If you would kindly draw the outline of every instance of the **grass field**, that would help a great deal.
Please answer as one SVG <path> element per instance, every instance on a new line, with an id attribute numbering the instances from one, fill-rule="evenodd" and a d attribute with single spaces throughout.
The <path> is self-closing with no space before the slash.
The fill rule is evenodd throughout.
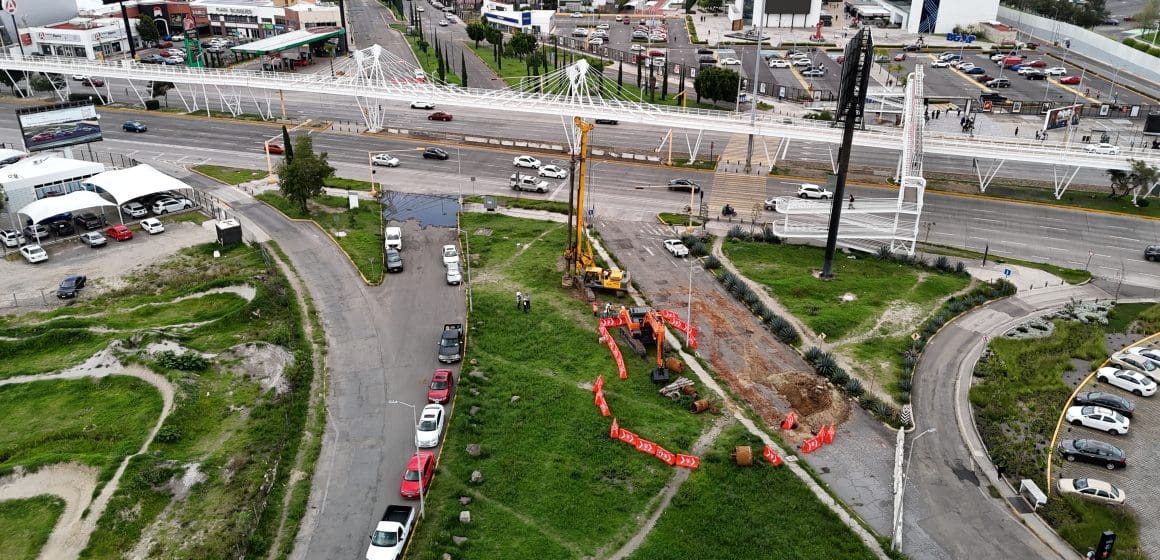
<path id="1" fill-rule="evenodd" d="M 435 46 L 429 29 L 425 29 L 428 45 L 426 52 L 421 51 L 418 44 L 419 38 L 407 33 L 406 24 L 392 23 L 390 27 L 400 32 L 407 42 L 423 69 L 432 80 L 438 79 L 438 63 L 435 54 Z M 454 85 L 463 85 L 460 75 L 460 60 L 449 60 L 445 70 L 446 83 Z M 441 41 L 441 46 L 446 50 L 448 46 Z"/>
<path id="2" fill-rule="evenodd" d="M 266 177 L 267 173 L 264 171 L 213 165 L 198 165 L 193 167 L 194 170 L 211 177 L 225 184 L 235 185 Z"/>
<path id="3" fill-rule="evenodd" d="M 1109 324 L 1104 327 L 1105 331 L 1110 333 L 1125 332 L 1134 332 L 1145 335 L 1160 332 L 1160 304 L 1144 303 L 1119 303 L 1113 307 L 1109 316 Z"/>
<path id="4" fill-rule="evenodd" d="M 1160 218 L 1160 204 L 1153 203 L 1143 207 L 1132 206 L 1130 197 L 1124 196 L 1109 198 L 1106 192 L 1095 192 L 1075 190 L 1067 190 L 1059 200 L 1055 198 L 1052 189 L 1001 184 L 994 184 L 989 186 L 986 193 L 974 193 L 978 196 L 990 198 L 1026 201 L 1057 206 L 1074 207 L 1120 213 L 1133 216 Z"/>
<path id="5" fill-rule="evenodd" d="M 278 192 L 259 193 L 256 198 L 271 205 L 292 218 L 313 220 L 329 233 L 348 255 L 367 280 L 374 284 L 382 281 L 385 273 L 384 262 L 384 241 L 382 228 L 381 205 L 378 201 L 360 200 L 359 209 L 347 210 L 347 197 L 323 195 L 311 200 L 312 211 L 308 214 L 303 214 Z M 345 232 L 344 237 L 335 235 L 338 231 Z"/>
<path id="6" fill-rule="evenodd" d="M 1071 284 L 1078 284 L 1090 280 L 1091 276 L 1090 272 L 1085 270 L 1060 267 L 1055 265 L 1035 262 L 1012 258 L 1001 257 L 991 254 L 988 262 L 1007 263 L 1038 269 L 1058 276 L 1065 281 Z M 965 249 L 935 245 L 923 244 L 922 251 L 927 253 L 957 257 L 965 259 L 981 261 L 985 254 Z"/>
<path id="7" fill-rule="evenodd" d="M 760 439 L 748 433 L 737 423 L 722 431 L 714 447 L 702 457 L 700 468 L 692 472 L 644 543 L 628 560 L 668 560 L 676 558 L 780 558 L 778 551 L 792 550 L 794 559 L 873 558 L 873 553 L 848 529 L 843 526 L 835 514 L 819 502 L 810 490 L 784 466 L 774 467 L 759 455 L 764 446 Z M 739 467 L 729 456 L 735 446 L 749 445 L 754 453 L 754 465 L 747 467 Z"/>
<path id="8" fill-rule="evenodd" d="M 0 533 L 0 557 L 9 560 L 36 560 L 40 549 L 47 540 L 57 520 L 64 509 L 64 501 L 54 496 L 43 495 L 27 499 L 0 501 L 0 525 L 3 529 Z"/>
<path id="9" fill-rule="evenodd" d="M 529 198 L 522 198 L 503 196 L 493 196 L 502 207 L 519 208 L 533 210 L 541 210 L 556 213 L 567 214 L 569 206 L 567 202 L 561 202 Z M 482 204 L 484 201 L 483 196 L 469 196 L 464 198 L 464 203 L 473 203 Z"/>
<path id="10" fill-rule="evenodd" d="M 830 342 L 870 331 L 889 307 L 913 306 L 924 316 L 935 308 L 941 300 L 968 286 L 970 279 L 966 274 L 936 272 L 917 268 L 913 266 L 883 261 L 859 253 L 857 259 L 836 258 L 833 265 L 834 279 L 823 282 L 814 276 L 822 268 L 824 249 L 811 246 L 761 243 L 728 239 L 723 250 L 744 276 L 767 287 L 779 302 L 817 333 L 825 333 Z M 842 301 L 844 294 L 852 294 L 854 300 Z"/>
<path id="11" fill-rule="evenodd" d="M 1115 560 L 1145 560 L 1147 557 L 1139 546 L 1139 527 L 1136 518 L 1125 508 L 1095 503 L 1071 496 L 1061 496 L 1056 493 L 1040 511 L 1040 515 L 1069 543 L 1078 550 L 1083 551 L 1099 542 L 1102 531 L 1112 530 L 1116 532 Z"/>

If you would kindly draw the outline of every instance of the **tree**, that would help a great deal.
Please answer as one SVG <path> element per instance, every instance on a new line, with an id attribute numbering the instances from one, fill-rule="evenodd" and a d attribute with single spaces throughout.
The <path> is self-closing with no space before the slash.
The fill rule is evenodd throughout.
<path id="1" fill-rule="evenodd" d="M 468 87 L 468 83 L 467 72 L 464 54 L 461 49 L 461 79 L 463 87 Z"/>
<path id="2" fill-rule="evenodd" d="M 545 57 L 543 53 L 539 51 L 536 51 L 526 56 L 527 72 L 528 76 L 539 74 L 539 68 L 545 64 Z"/>
<path id="3" fill-rule="evenodd" d="M 466 32 L 469 38 L 475 42 L 475 47 L 478 48 L 480 42 L 486 38 L 487 34 L 487 26 L 477 21 L 471 23 L 466 26 Z"/>
<path id="4" fill-rule="evenodd" d="M 485 37 L 486 41 L 494 46 L 497 45 L 501 45 L 503 41 L 503 36 L 502 32 L 495 28 L 491 27 L 487 27 L 485 33 Z"/>
<path id="5" fill-rule="evenodd" d="M 1160 169 L 1152 166 L 1141 160 L 1130 159 L 1131 170 L 1128 174 L 1128 178 L 1133 198 L 1133 205 L 1139 205 L 1139 199 L 1142 194 L 1145 198 L 1149 196 L 1157 187 L 1160 182 Z"/>
<path id="6" fill-rule="evenodd" d="M 15 93 L 20 90 L 16 90 L 16 84 L 23 80 L 25 76 L 24 71 L 14 70 L 9 70 L 5 71 L 0 71 L 0 83 L 4 84 L 9 86 L 11 90 Z M 18 94 L 23 96 L 23 91 Z"/>
<path id="7" fill-rule="evenodd" d="M 43 92 L 55 90 L 53 89 L 63 88 L 65 84 L 61 75 L 57 74 L 53 74 L 51 78 L 47 75 L 43 73 L 37 73 L 29 76 L 29 84 L 33 90 Z M 54 86 L 54 81 L 56 85 Z"/>
<path id="8" fill-rule="evenodd" d="M 509 42 L 509 46 L 516 55 L 522 58 L 530 54 L 536 50 L 537 46 L 537 40 L 535 36 L 529 33 L 515 32 Z"/>
<path id="9" fill-rule="evenodd" d="M 146 44 L 155 44 L 161 41 L 161 37 L 154 22 L 153 18 L 146 14 L 140 14 L 138 18 L 135 28 L 139 38 Z"/>
<path id="10" fill-rule="evenodd" d="M 431 45 L 424 39 L 420 38 L 416 44 L 420 51 L 426 56 L 428 49 Z"/>
<path id="11" fill-rule="evenodd" d="M 287 127 L 283 124 L 282 129 L 284 152 L 284 159 L 288 162 L 292 161 L 294 157 L 293 148 L 293 143 L 289 134 Z"/>
<path id="12" fill-rule="evenodd" d="M 1146 32 L 1154 29 L 1160 26 L 1160 0 L 1150 0 L 1134 17 L 1137 24 Z M 1153 35 L 1151 43 L 1154 45 L 1157 37 Z"/>
<path id="13" fill-rule="evenodd" d="M 704 97 L 716 101 L 725 101 L 730 102 L 735 101 L 740 78 L 736 71 L 730 69 L 715 67 L 710 67 L 700 71 L 694 80 L 694 85 L 698 98 Z"/>
<path id="14" fill-rule="evenodd" d="M 723 0 L 700 0 L 699 4 L 705 9 L 710 10 L 721 8 L 723 4 Z"/>
<path id="15" fill-rule="evenodd" d="M 292 159 L 284 159 L 278 166 L 276 171 L 279 177 L 279 186 L 283 195 L 302 213 L 308 213 L 307 201 L 323 193 L 323 183 L 325 179 L 334 175 L 335 170 L 328 162 L 328 155 L 325 151 L 319 154 L 314 153 L 311 135 L 301 135 L 296 138 L 293 148 L 295 155 Z"/>
<path id="16" fill-rule="evenodd" d="M 1110 180 L 1110 191 L 1109 198 L 1115 198 L 1127 194 L 1130 187 L 1128 172 L 1118 169 L 1108 169 L 1106 172 Z"/>

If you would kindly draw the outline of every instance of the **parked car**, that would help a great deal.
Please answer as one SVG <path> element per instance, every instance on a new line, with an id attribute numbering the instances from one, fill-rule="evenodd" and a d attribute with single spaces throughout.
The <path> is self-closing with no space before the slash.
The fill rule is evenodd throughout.
<path id="1" fill-rule="evenodd" d="M 675 179 L 671 179 L 667 185 L 668 190 L 689 192 L 690 190 L 695 193 L 700 192 L 700 188 L 698 184 L 691 180 L 686 178 L 679 178 Z"/>
<path id="2" fill-rule="evenodd" d="M 97 230 L 106 225 L 106 221 L 103 216 L 98 216 L 92 213 L 84 213 L 75 217 L 74 220 L 81 228 L 87 231 Z"/>
<path id="3" fill-rule="evenodd" d="M 1023 62 L 1022 65 L 1025 66 L 1029 66 L 1033 68 L 1046 68 L 1048 65 L 1046 61 L 1040 60 L 1035 60 L 1028 62 Z"/>
<path id="4" fill-rule="evenodd" d="M 118 241 L 132 240 L 133 236 L 133 232 L 127 227 L 123 225 L 115 225 L 106 229 L 105 234 L 108 237 Z"/>
<path id="5" fill-rule="evenodd" d="M 6 248 L 15 248 L 25 243 L 25 238 L 20 232 L 12 230 L 0 230 L 0 241 Z"/>
<path id="6" fill-rule="evenodd" d="M 142 203 L 135 201 L 123 204 L 121 208 L 123 212 L 134 218 L 141 218 L 148 215 L 148 210 Z"/>
<path id="7" fill-rule="evenodd" d="M 987 73 L 984 68 L 978 67 L 973 67 L 963 71 L 969 75 L 978 75 Z"/>
<path id="8" fill-rule="evenodd" d="M 981 75 L 977 75 L 972 78 L 977 82 L 985 84 L 995 79 L 992 76 L 985 74 Z"/>
<path id="9" fill-rule="evenodd" d="M 1096 377 L 1097 381 L 1107 383 L 1139 396 L 1147 397 L 1155 394 L 1157 390 L 1157 384 L 1140 372 L 1130 371 L 1114 367 L 1103 367 L 1098 370 Z"/>
<path id="10" fill-rule="evenodd" d="M 1150 360 L 1138 354 L 1126 351 L 1113 354 L 1110 358 L 1110 362 L 1121 368 L 1147 376 L 1153 379 L 1160 378 L 1160 367 L 1155 364 Z"/>
<path id="11" fill-rule="evenodd" d="M 165 58 L 157 54 L 148 54 L 140 57 L 139 62 L 143 64 L 165 64 L 166 62 Z"/>
<path id="12" fill-rule="evenodd" d="M 423 153 L 423 158 L 426 159 L 449 160 L 449 154 L 441 148 L 433 147 L 426 147 Z"/>
<path id="13" fill-rule="evenodd" d="M 452 371 L 447 369 L 438 369 L 434 373 L 429 384 L 427 398 L 429 403 L 442 404 L 448 402 L 454 383 L 454 376 Z"/>
<path id="14" fill-rule="evenodd" d="M 385 252 L 386 266 L 387 272 L 402 272 L 404 269 L 404 264 L 399 250 L 394 248 L 387 248 Z"/>
<path id="15" fill-rule="evenodd" d="M 916 52 L 920 50 L 924 46 L 916 43 L 911 43 L 906 45 L 902 48 L 906 52 Z"/>
<path id="16" fill-rule="evenodd" d="M 594 120 L 594 124 L 605 125 L 617 125 L 619 120 L 612 119 L 602 118 L 598 118 Z"/>
<path id="17" fill-rule="evenodd" d="M 161 221 L 155 218 L 148 218 L 141 221 L 140 225 L 143 230 L 151 235 L 161 233 L 165 231 L 165 229 Z"/>
<path id="18" fill-rule="evenodd" d="M 1070 76 L 1064 76 L 1059 79 L 1059 83 L 1063 84 L 1072 85 L 1079 85 L 1081 82 L 1081 77 L 1077 75 Z"/>
<path id="19" fill-rule="evenodd" d="M 993 103 L 1000 103 L 1006 101 L 1007 97 L 995 92 L 985 92 L 980 95 L 980 101 L 989 101 Z"/>
<path id="20" fill-rule="evenodd" d="M 689 249 L 682 243 L 680 239 L 666 239 L 663 243 L 666 250 L 675 257 L 682 258 L 689 255 Z"/>
<path id="21" fill-rule="evenodd" d="M 567 177 L 568 171 L 556 165 L 543 165 L 538 170 L 538 175 L 542 177 L 549 177 L 559 179 L 564 179 Z"/>
<path id="22" fill-rule="evenodd" d="M 99 232 L 94 231 L 92 232 L 87 232 L 80 235 L 78 239 L 81 243 L 93 248 L 104 246 L 107 244 L 107 238 Z"/>
<path id="23" fill-rule="evenodd" d="M 825 76 L 826 72 L 824 68 L 814 68 L 810 68 L 802 71 L 801 75 L 805 77 L 821 77 Z"/>
<path id="24" fill-rule="evenodd" d="M 797 67 L 812 67 L 813 65 L 812 61 L 806 57 L 802 57 L 800 58 L 796 58 L 791 62 L 792 66 Z"/>
<path id="25" fill-rule="evenodd" d="M 449 113 L 441 111 L 437 111 L 429 114 L 427 118 L 428 120 L 445 121 L 449 121 L 453 120 L 453 116 Z"/>
<path id="26" fill-rule="evenodd" d="M 1064 478 L 1058 481 L 1058 489 L 1061 494 L 1073 494 L 1091 500 L 1114 505 L 1121 505 L 1125 503 L 1126 497 L 1123 491 L 1107 482 L 1095 479 L 1085 478 L 1074 479 Z"/>
<path id="27" fill-rule="evenodd" d="M 23 258 L 30 263 L 36 263 L 48 260 L 48 254 L 43 248 L 36 244 L 31 244 L 22 246 L 19 251 Z"/>
<path id="28" fill-rule="evenodd" d="M 430 101 L 414 101 L 410 103 L 410 108 L 414 109 L 418 109 L 431 110 L 435 108 L 434 102 Z"/>
<path id="29" fill-rule="evenodd" d="M 941 60 L 936 60 L 929 65 L 934 68 L 945 68 L 950 66 L 949 62 Z"/>
<path id="30" fill-rule="evenodd" d="M 32 224 L 28 225 L 23 228 L 23 236 L 29 240 L 38 241 L 49 237 L 50 233 L 46 225 L 37 223 L 39 224 Z"/>
<path id="31" fill-rule="evenodd" d="M 605 41 L 603 37 L 593 37 L 588 40 L 588 44 L 591 45 L 603 45 Z"/>
<path id="32" fill-rule="evenodd" d="M 442 261 L 445 266 L 451 264 L 458 264 L 460 260 L 455 245 L 448 244 L 443 246 L 441 251 Z"/>
<path id="33" fill-rule="evenodd" d="M 1154 365 L 1160 366 L 1160 349 L 1136 346 L 1138 347 L 1134 347 L 1128 348 L 1125 352 L 1133 355 L 1150 362 Z"/>
<path id="34" fill-rule="evenodd" d="M 443 363 L 452 363 L 460 361 L 462 357 L 463 331 L 462 324 L 454 323 L 449 324 L 444 324 L 438 344 L 438 360 Z"/>
<path id="35" fill-rule="evenodd" d="M 70 221 L 57 221 L 49 224 L 49 228 L 56 237 L 63 237 L 75 234 L 76 230 Z"/>
<path id="36" fill-rule="evenodd" d="M 375 154 L 371 160 L 373 166 L 396 167 L 400 166 L 400 160 L 396 157 L 392 155 L 383 153 L 385 154 Z"/>
<path id="37" fill-rule="evenodd" d="M 82 275 L 70 275 L 61 282 L 56 293 L 58 299 L 68 299 L 75 298 L 79 292 L 86 286 L 87 281 L 87 277 Z"/>
<path id="38" fill-rule="evenodd" d="M 86 78 L 80 82 L 84 86 L 95 87 L 102 87 L 106 84 L 103 80 L 95 78 Z"/>
<path id="39" fill-rule="evenodd" d="M 976 68 L 976 64 L 961 61 L 957 61 L 956 66 L 959 70 L 964 71 L 970 70 Z"/>
<path id="40" fill-rule="evenodd" d="M 727 57 L 720 60 L 721 64 L 729 66 L 730 65 L 739 65 L 742 63 L 738 58 Z"/>
<path id="41" fill-rule="evenodd" d="M 1089 144 L 1084 147 L 1086 152 L 1104 155 L 1118 155 L 1120 151 L 1119 147 L 1108 143 L 1099 143 L 1097 144 Z"/>
<path id="42" fill-rule="evenodd" d="M 415 446 L 421 448 L 429 448 L 436 447 L 440 441 L 445 421 L 445 411 L 443 406 L 438 404 L 428 404 L 422 410 L 416 427 L 415 442 Z"/>
<path id="43" fill-rule="evenodd" d="M 990 88 L 1001 88 L 1010 87 L 1011 83 L 1009 79 L 1005 78 L 997 78 L 985 82 L 985 85 Z"/>
<path id="44" fill-rule="evenodd" d="M 525 155 L 514 157 L 513 164 L 517 167 L 538 169 L 541 165 L 541 161 L 531 156 Z"/>
<path id="45" fill-rule="evenodd" d="M 1096 406 L 1070 406 L 1065 413 L 1065 421 L 1073 425 L 1086 427 L 1107 432 L 1112 435 L 1126 434 L 1130 427 L 1130 420 L 1112 410 Z"/>
<path id="46" fill-rule="evenodd" d="M 126 121 L 122 126 L 123 131 L 137 133 L 143 133 L 148 131 L 147 126 L 143 123 L 139 121 Z"/>
<path id="47" fill-rule="evenodd" d="M 904 61 L 907 59 L 907 55 L 904 51 L 903 53 L 898 53 L 893 57 L 893 61 L 898 62 Z"/>
<path id="48" fill-rule="evenodd" d="M 193 207 L 193 202 L 187 199 L 164 198 L 155 202 L 152 207 L 152 212 L 157 215 L 167 214 L 168 213 L 181 211 Z"/>
<path id="49" fill-rule="evenodd" d="M 1134 412 L 1135 406 L 1133 402 L 1117 394 L 1099 391 L 1090 391 L 1078 393 L 1071 404 L 1081 406 L 1097 406 L 1109 409 L 1119 413 L 1127 418 L 1131 418 Z"/>
<path id="50" fill-rule="evenodd" d="M 796 195 L 800 198 L 831 199 L 834 193 L 815 184 L 801 184 L 797 190 Z"/>
<path id="51" fill-rule="evenodd" d="M 783 59 L 772 59 L 768 61 L 768 68 L 790 68 L 790 63 Z M 703 59 L 707 58 L 709 62 L 713 61 L 713 57 L 702 57 Z"/>
<path id="52" fill-rule="evenodd" d="M 1067 74 L 1067 69 L 1064 67 L 1051 67 L 1043 70 L 1043 74 L 1056 76 L 1055 75 L 1061 76 Z"/>
<path id="53" fill-rule="evenodd" d="M 1061 441 L 1057 446 L 1057 451 L 1069 462 L 1077 461 L 1091 463 L 1103 466 L 1109 470 L 1126 467 L 1126 455 L 1123 450 L 1113 445 L 1096 440 L 1084 439 L 1067 439 Z"/>
<path id="54" fill-rule="evenodd" d="M 458 264 L 453 263 L 446 265 L 445 274 L 447 285 L 458 285 L 462 283 L 462 275 Z"/>
<path id="55" fill-rule="evenodd" d="M 1024 76 L 1027 80 L 1046 80 L 1048 76 L 1046 73 L 1033 69 L 1025 73 Z"/>
<path id="56" fill-rule="evenodd" d="M 421 493 L 427 492 L 435 469 L 434 454 L 428 451 L 419 451 L 411 457 L 403 474 L 400 486 L 400 496 L 406 499 L 418 499 Z"/>

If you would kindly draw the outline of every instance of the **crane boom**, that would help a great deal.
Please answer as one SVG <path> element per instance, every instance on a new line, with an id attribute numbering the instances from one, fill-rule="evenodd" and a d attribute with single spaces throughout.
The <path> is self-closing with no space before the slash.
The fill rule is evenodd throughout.
<path id="1" fill-rule="evenodd" d="M 595 126 L 576 116 L 573 121 L 579 132 L 578 152 L 573 161 L 578 161 L 577 170 L 573 177 L 577 182 L 575 207 L 570 209 L 576 216 L 575 238 L 570 240 L 565 252 L 570 272 L 582 278 L 582 282 L 585 287 L 610 291 L 622 296 L 628 281 L 628 274 L 612 265 L 607 269 L 598 266 L 593 254 L 591 240 L 585 235 L 584 224 L 586 183 L 588 172 L 587 152 L 588 148 L 588 134 Z"/>

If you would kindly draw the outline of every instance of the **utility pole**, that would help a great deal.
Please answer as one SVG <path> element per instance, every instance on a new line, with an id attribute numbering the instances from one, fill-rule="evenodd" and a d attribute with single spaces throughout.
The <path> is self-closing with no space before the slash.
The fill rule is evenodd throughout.
<path id="1" fill-rule="evenodd" d="M 750 127 L 755 127 L 757 104 L 756 98 L 758 85 L 757 84 L 761 61 L 761 47 L 764 31 L 765 18 L 769 17 L 764 14 L 755 14 L 755 18 L 760 22 L 757 28 L 757 36 L 754 71 L 751 80 L 752 84 L 750 120 Z M 747 136 L 747 143 L 746 162 L 744 168 L 746 172 L 751 171 L 752 167 L 751 163 L 752 159 L 754 137 L 752 132 Z"/>

